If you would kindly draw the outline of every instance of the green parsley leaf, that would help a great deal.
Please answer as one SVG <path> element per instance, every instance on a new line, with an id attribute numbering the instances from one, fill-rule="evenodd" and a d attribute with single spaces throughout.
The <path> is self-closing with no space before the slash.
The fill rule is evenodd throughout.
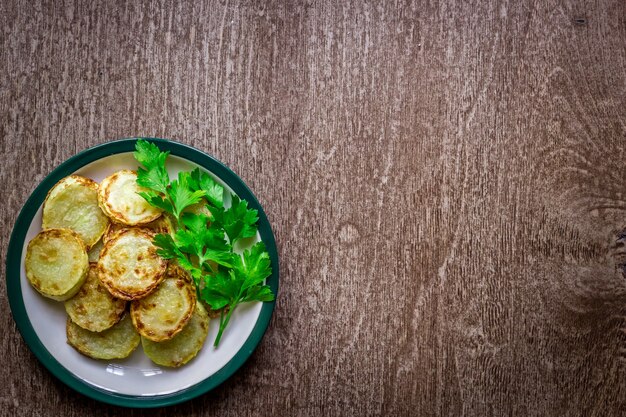
<path id="1" fill-rule="evenodd" d="M 258 211 L 254 209 L 248 209 L 248 204 L 246 200 L 241 200 L 233 194 L 231 207 L 227 209 L 216 207 L 208 207 L 213 217 L 213 222 L 224 229 L 230 241 L 234 244 L 237 240 L 255 236 L 257 232 L 256 222 L 258 221 Z"/>
<path id="2" fill-rule="evenodd" d="M 199 233 L 206 229 L 210 224 L 210 217 L 203 213 L 184 213 L 180 219 L 182 223 L 187 229 L 191 230 L 195 233 Z"/>
<path id="3" fill-rule="evenodd" d="M 191 177 L 189 172 L 184 172 L 180 171 L 177 179 L 171 182 L 168 192 L 168 194 L 174 208 L 174 214 L 178 220 L 183 212 L 188 207 L 199 202 L 205 193 L 200 190 L 193 191 L 191 187 Z"/>
<path id="4" fill-rule="evenodd" d="M 170 181 L 169 176 L 165 167 L 165 161 L 170 152 L 161 152 L 155 144 L 139 139 L 136 143 L 136 150 L 134 154 L 135 159 L 147 169 L 138 168 L 137 173 L 137 184 L 143 187 L 165 194 Z"/>
<path id="5" fill-rule="evenodd" d="M 204 192 L 204 196 L 209 203 L 216 207 L 223 207 L 223 197 L 224 191 L 223 187 L 216 182 L 210 175 L 202 171 L 198 167 L 191 172 L 192 186 L 194 190 L 200 190 Z"/>
<path id="6" fill-rule="evenodd" d="M 187 224 L 194 226 L 196 229 L 191 228 L 178 230 L 175 235 L 175 242 L 181 251 L 188 254 L 197 256 L 199 265 L 203 266 L 205 262 L 212 261 L 220 265 L 231 267 L 233 266 L 233 258 L 232 247 L 224 238 L 224 234 L 223 230 L 212 228 L 196 228 L 203 222 L 192 221 L 191 219 L 195 217 L 203 218 L 204 216 L 187 213 L 184 217 Z"/>
<path id="7" fill-rule="evenodd" d="M 229 299 L 216 292 L 204 288 L 201 292 L 201 298 L 214 310 L 218 310 L 225 307 L 230 303 Z"/>
<path id="8" fill-rule="evenodd" d="M 251 288 L 247 291 L 245 296 L 242 298 L 241 302 L 245 302 L 256 301 L 266 302 L 273 301 L 275 297 L 272 291 L 269 286 L 266 285 L 262 286 L 256 286 Z"/>
<path id="9" fill-rule="evenodd" d="M 271 301 L 275 299 L 271 290 L 267 285 L 263 285 L 264 280 L 271 274 L 270 258 L 263 243 L 259 242 L 250 249 L 244 252 L 242 257 L 236 256 L 234 268 L 230 270 L 228 274 L 218 273 L 205 279 L 202 293 L 204 298 L 214 308 L 222 308 L 217 306 L 229 305 L 230 309 L 227 314 L 220 317 L 220 327 L 215 342 L 215 347 L 219 344 L 222 334 L 230 319 L 232 312 L 237 305 L 243 302 L 258 301 Z M 225 300 L 229 300 L 227 304 L 223 304 Z"/>
<path id="10" fill-rule="evenodd" d="M 247 250 L 243 252 L 243 257 L 238 257 L 238 261 L 235 266 L 236 271 L 240 274 L 245 277 L 242 286 L 242 290 L 246 290 L 251 287 L 262 283 L 271 273 L 270 258 L 265 246 L 262 242 L 259 242 Z"/>
<path id="11" fill-rule="evenodd" d="M 171 214 L 174 214 L 174 208 L 171 203 L 169 199 L 165 199 L 162 195 L 156 192 L 150 190 L 145 192 L 139 192 L 138 194 L 142 197 L 151 205 L 160 208 L 165 211 Z"/>
<path id="12" fill-rule="evenodd" d="M 137 184 L 149 190 L 139 193 L 147 202 L 172 214 L 178 219 L 183 211 L 188 207 L 199 202 L 206 192 L 194 189 L 195 181 L 189 172 L 180 171 L 176 180 L 170 181 L 165 165 L 169 152 L 161 152 L 155 144 L 139 139 L 136 143 L 135 159 L 146 168 L 139 168 L 137 172 Z"/>
<path id="13" fill-rule="evenodd" d="M 194 280 L 199 281 L 203 275 L 201 268 L 196 267 L 178 247 L 170 234 L 157 234 L 152 242 L 160 249 L 157 249 L 157 254 L 165 259 L 177 261 L 179 265 L 191 273 Z"/>
<path id="14" fill-rule="evenodd" d="M 235 301 L 238 293 L 237 281 L 232 278 L 232 271 L 227 271 L 221 270 L 212 275 L 206 275 L 204 283 L 204 292 L 211 293 L 215 296 L 218 295 L 228 300 L 229 303 Z"/>
<path id="15" fill-rule="evenodd" d="M 153 240 L 153 243 L 158 247 L 157 254 L 165 259 L 175 259 L 179 257 L 184 257 L 173 240 L 171 235 L 167 234 L 157 234 Z"/>

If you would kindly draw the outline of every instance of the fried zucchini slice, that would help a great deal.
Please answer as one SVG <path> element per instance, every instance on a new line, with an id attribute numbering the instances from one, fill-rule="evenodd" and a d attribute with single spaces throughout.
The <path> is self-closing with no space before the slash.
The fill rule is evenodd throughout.
<path id="1" fill-rule="evenodd" d="M 183 330 L 171 339 L 160 342 L 154 342 L 145 337 L 141 336 L 141 341 L 145 354 L 155 363 L 162 366 L 173 367 L 179 367 L 185 364 L 195 357 L 202 347 L 208 334 L 209 318 L 205 309 L 199 301 L 195 307 L 194 312 L 190 320 Z"/>
<path id="2" fill-rule="evenodd" d="M 136 331 L 129 316 L 127 314 L 116 324 L 112 327 L 101 332 L 93 332 L 82 328 L 68 318 L 66 326 L 67 342 L 82 354 L 95 359 L 119 359 L 128 357 L 140 343 L 140 336 Z"/>
<path id="3" fill-rule="evenodd" d="M 100 282 L 97 271 L 97 267 L 95 263 L 89 264 L 89 271 L 85 282 L 76 295 L 64 303 L 65 310 L 74 323 L 85 329 L 95 332 L 100 332 L 113 326 L 120 320 L 124 313 L 126 305 L 126 301 L 113 297 L 105 287 Z"/>
<path id="4" fill-rule="evenodd" d="M 97 262 L 104 245 L 103 240 L 104 239 L 101 239 L 92 246 L 88 253 L 88 258 L 89 262 Z"/>
<path id="5" fill-rule="evenodd" d="M 88 256 L 84 242 L 77 233 L 68 229 L 45 229 L 38 234 L 28 243 L 25 260 L 26 276 L 31 285 L 44 296 L 59 301 L 67 300 L 76 294 L 85 280 L 88 270 Z"/>
<path id="6" fill-rule="evenodd" d="M 100 185 L 98 192 L 98 201 L 102 210 L 115 222 L 131 226 L 140 225 L 144 225 L 157 219 L 162 214 L 162 210 L 151 205 L 137 193 L 148 190 L 136 184 L 137 177 L 136 172 L 129 170 L 120 170 L 104 179 Z"/>
<path id="7" fill-rule="evenodd" d="M 196 302 L 195 288 L 186 273 L 178 266 L 170 265 L 164 279 L 159 285 L 156 290 L 140 300 L 136 300 L 131 303 L 131 316 L 133 323 L 140 334 L 144 337 L 153 341 L 158 342 L 170 339 L 180 332 L 189 321 L 193 313 Z"/>
<path id="8" fill-rule="evenodd" d="M 110 221 L 98 205 L 98 184 L 92 180 L 78 175 L 71 175 L 60 180 L 49 192 L 43 204 L 42 229 L 59 228 L 65 228 L 75 231 L 83 240 L 88 249 L 100 239 Z"/>
<path id="9" fill-rule="evenodd" d="M 153 234 L 146 230 L 138 228 L 130 228 L 119 232 L 114 238 L 106 243 L 100 255 L 97 265 L 99 279 L 113 296 L 126 300 L 132 300 L 142 298 L 155 289 L 162 280 L 166 272 L 167 262 L 156 253 L 156 247 L 152 242 Z"/>
<path id="10" fill-rule="evenodd" d="M 174 229 L 173 223 L 169 216 L 163 215 L 156 220 L 141 226 L 137 226 L 151 231 L 157 234 L 171 234 Z M 103 236 L 103 241 L 105 243 L 112 239 L 121 231 L 129 228 L 130 227 L 122 224 L 116 223 L 111 222 L 107 228 Z"/>

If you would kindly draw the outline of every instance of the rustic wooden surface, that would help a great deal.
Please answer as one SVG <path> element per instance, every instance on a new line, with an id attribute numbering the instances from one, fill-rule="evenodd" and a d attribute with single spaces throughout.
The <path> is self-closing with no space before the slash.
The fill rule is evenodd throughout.
<path id="1" fill-rule="evenodd" d="M 0 298 L 1 349 L 0 416 L 251 415 L 284 416 L 410 415 L 523 416 L 623 416 L 626 411 L 626 283 L 620 268 L 625 256 L 617 238 L 626 225 L 626 8 L 624 0 L 363 2 L 311 1 L 129 2 L 42 3 L 20 0 L 0 2 L 0 122 L 2 161 L 0 176 L 0 241 L 3 273 L 9 235 L 19 210 L 34 187 L 54 167 L 80 150 L 115 138 L 133 136 L 169 137 L 195 146 L 225 161 L 250 185 L 266 209 L 277 236 L 281 260 L 281 292 L 269 330 L 252 359 L 230 380 L 209 394 L 168 410 L 131 412 L 87 399 L 60 384 L 31 354 L 14 326 L 6 297 Z"/>

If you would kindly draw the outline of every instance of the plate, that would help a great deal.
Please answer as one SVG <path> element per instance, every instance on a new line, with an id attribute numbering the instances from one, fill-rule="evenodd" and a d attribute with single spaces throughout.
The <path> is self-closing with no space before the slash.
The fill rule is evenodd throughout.
<path id="1" fill-rule="evenodd" d="M 7 255 L 7 292 L 13 317 L 26 343 L 35 355 L 50 372 L 73 389 L 96 400 L 120 406 L 135 407 L 158 407 L 180 403 L 205 393 L 222 383 L 237 371 L 255 350 L 266 330 L 276 302 L 249 303 L 237 307 L 217 349 L 212 344 L 218 330 L 218 320 L 211 320 L 208 338 L 199 355 L 183 367 L 174 369 L 156 365 L 147 358 L 139 346 L 128 359 L 104 361 L 83 356 L 66 343 L 65 327 L 66 315 L 63 304 L 43 297 L 32 288 L 25 277 L 24 260 L 27 244 L 41 229 L 41 217 L 42 205 L 48 191 L 62 178 L 74 173 L 90 177 L 98 182 L 119 169 L 138 169 L 132 154 L 137 139 L 123 139 L 87 149 L 59 165 L 38 185 L 26 202 L 18 217 L 10 239 Z M 164 151 L 170 151 L 167 165 L 171 178 L 179 171 L 200 167 L 208 172 L 229 191 L 248 201 L 249 206 L 258 210 L 259 219 L 257 239 L 264 242 L 269 253 L 273 272 L 266 282 L 277 296 L 279 279 L 278 258 L 274 236 L 264 211 L 251 191 L 236 174 L 216 159 L 192 147 L 163 139 L 145 138 L 155 143 Z"/>

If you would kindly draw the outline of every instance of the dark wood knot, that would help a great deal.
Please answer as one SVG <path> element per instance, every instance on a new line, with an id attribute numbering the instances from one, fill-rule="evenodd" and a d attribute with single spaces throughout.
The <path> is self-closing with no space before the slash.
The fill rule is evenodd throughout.
<path id="1" fill-rule="evenodd" d="M 617 234 L 617 237 L 612 247 L 612 252 L 615 259 L 616 266 L 621 272 L 625 279 L 626 277 L 626 230 L 622 230 L 621 232 Z"/>

